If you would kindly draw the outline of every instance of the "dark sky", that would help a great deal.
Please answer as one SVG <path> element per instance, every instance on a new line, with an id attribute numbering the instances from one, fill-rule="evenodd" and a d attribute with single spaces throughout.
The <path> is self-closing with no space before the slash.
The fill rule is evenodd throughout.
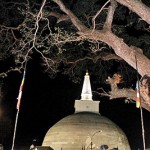
<path id="1" fill-rule="evenodd" d="M 80 99 L 81 89 L 82 89 L 83 79 L 81 83 L 76 84 L 70 81 L 67 76 L 58 75 L 55 79 L 50 79 L 47 73 L 43 73 L 42 68 L 37 61 L 33 60 L 28 63 L 27 68 L 27 72 L 25 80 L 20 111 L 16 136 L 15 147 L 19 150 L 24 147 L 28 148 L 32 143 L 33 139 L 37 139 L 36 145 L 41 145 L 43 139 L 48 129 L 58 121 L 66 116 L 74 113 L 74 103 L 75 99 Z M 140 114 L 140 109 L 136 108 L 135 104 L 125 104 L 124 100 L 120 99 L 111 101 L 106 98 L 99 97 L 94 94 L 93 99 L 100 100 L 100 113 L 113 121 L 124 131 L 128 138 L 132 150 L 136 150 L 142 147 L 141 125 Z M 8 77 L 5 80 L 5 85 L 7 90 L 4 97 L 5 102 L 4 102 L 8 117 L 12 120 L 12 131 L 14 125 L 16 113 L 16 105 L 19 87 L 22 78 L 22 74 L 14 73 L 10 73 Z M 144 120 L 147 146 L 150 146 L 150 141 L 149 137 L 150 131 L 149 122 L 150 124 L 149 116 L 150 118 L 150 113 L 144 110 L 143 109 L 144 116 Z M 5 150 L 9 150 L 12 143 L 13 132 L 9 136 L 4 142 Z M 92 89 L 95 90 L 101 85 L 92 85 L 92 75 L 91 78 Z M 84 73 L 83 76 L 84 79 Z"/>
<path id="2" fill-rule="evenodd" d="M 80 96 L 83 82 L 77 84 L 73 83 L 68 79 L 69 77 L 58 74 L 55 79 L 49 79 L 48 74 L 43 72 L 43 67 L 39 65 L 39 60 L 35 59 L 30 60 L 27 66 L 27 72 L 23 92 L 22 99 L 19 116 L 17 130 L 15 143 L 15 147 L 17 150 L 21 150 L 21 148 L 28 149 L 32 143 L 33 139 L 37 139 L 36 145 L 41 145 L 45 135 L 48 129 L 58 121 L 66 116 L 74 113 L 74 103 L 75 99 L 80 99 Z M 132 150 L 142 149 L 142 135 L 141 128 L 140 109 L 136 109 L 135 103 L 125 104 L 124 99 L 110 100 L 105 97 L 100 97 L 94 94 L 93 99 L 96 100 L 100 100 L 100 112 L 102 115 L 107 117 L 117 124 L 126 134 L 130 144 Z M 4 91 L 3 104 L 6 113 L 6 117 L 10 119 L 11 123 L 11 128 L 6 126 L 10 132 L 4 140 L 5 141 L 0 141 L 0 145 L 3 142 L 5 150 L 10 150 L 12 142 L 13 134 L 13 130 L 15 122 L 16 112 L 17 112 L 16 107 L 17 99 L 20 83 L 22 79 L 22 74 L 17 73 L 13 72 L 8 74 L 8 77 L 4 79 L 4 85 L 3 89 Z M 135 23 L 128 24 L 132 27 L 124 30 L 132 35 L 129 36 L 136 36 L 131 40 L 131 44 L 127 39 L 124 39 L 131 45 L 132 41 L 136 45 L 140 44 L 136 41 L 140 39 L 135 37 L 141 35 L 145 36 L 143 31 L 139 32 L 138 28 L 141 28 L 141 23 Z M 149 128 L 150 120 L 150 113 L 143 109 L 145 130 L 146 140 L 146 146 L 150 148 L 150 126 Z M 0 17 L 4 24 L 7 24 L 10 18 L 12 25 L 16 25 L 15 18 L 19 17 L 15 14 L 18 9 L 12 10 L 8 14 L 2 11 Z M 128 13 L 128 11 L 122 9 L 118 9 L 122 15 L 116 16 L 116 23 L 119 25 L 126 24 L 126 20 L 123 19 L 125 14 L 127 17 L 127 21 L 131 19 L 136 15 L 134 14 Z M 102 86 L 97 84 L 96 83 L 91 74 L 91 79 L 92 89 L 95 90 Z M 9 68 L 11 62 L 6 62 L 3 67 Z M 144 47 L 147 47 L 148 50 L 149 48 L 144 42 Z M 2 3 L 1 8 L 5 8 Z M 135 32 L 133 32 L 133 28 L 135 28 Z M 106 1 L 101 1 L 102 3 Z M 82 80 L 83 81 L 84 73 Z M 0 68 L 1 71 L 1 65 Z"/>

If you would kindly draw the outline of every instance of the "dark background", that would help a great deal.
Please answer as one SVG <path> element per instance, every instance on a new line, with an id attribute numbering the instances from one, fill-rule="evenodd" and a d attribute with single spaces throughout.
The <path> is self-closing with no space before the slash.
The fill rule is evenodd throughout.
<path id="1" fill-rule="evenodd" d="M 29 148 L 35 138 L 36 140 L 35 144 L 41 145 L 44 137 L 48 129 L 58 121 L 66 116 L 74 113 L 74 103 L 75 99 L 80 99 L 80 97 L 85 71 L 83 67 L 82 82 L 76 84 L 70 81 L 68 76 L 65 76 L 58 73 L 57 77 L 54 79 L 50 79 L 48 73 L 45 73 L 43 68 L 40 64 L 38 58 L 32 57 L 27 66 L 27 72 L 23 92 L 21 105 L 18 122 L 15 144 L 15 150 L 25 150 Z M 93 100 L 101 100 L 100 107 L 100 113 L 115 122 L 126 134 L 132 150 L 142 149 L 142 137 L 141 126 L 140 109 L 136 109 L 135 103 L 126 104 L 123 99 L 111 100 L 105 97 L 101 97 L 93 93 Z M 139 20 L 139 16 L 137 16 L 128 9 L 121 6 L 117 8 L 118 16 L 116 12 L 113 20 L 114 28 L 113 32 L 118 36 L 124 39 L 127 44 L 136 46 L 145 50 L 144 52 L 149 57 L 149 36 L 148 32 L 143 30 L 143 27 L 148 29 L 148 25 L 144 22 Z M 5 112 L 5 116 L 10 122 L 10 124 L 5 124 L 5 122 L 0 122 L 5 130 L 1 131 L 3 132 L 8 131 L 5 137 L 0 141 L 4 146 L 4 150 L 10 150 L 12 142 L 16 113 L 17 112 L 16 107 L 18 93 L 20 84 L 23 76 L 17 72 L 10 72 L 7 77 L 3 79 L 3 95 L 2 102 Z M 4 4 L 5 0 L 0 1 L 1 12 L 0 19 L 3 25 L 12 26 L 17 26 L 23 19 L 18 11 L 17 6 L 12 3 L 14 6 L 7 10 L 7 5 Z M 150 113 L 143 109 L 146 140 L 146 147 L 150 147 L 150 126 L 149 128 L 150 120 Z M 89 69 L 91 77 L 92 90 L 94 91 L 101 87 L 108 87 L 108 85 L 98 84 L 94 76 L 98 71 L 93 72 Z M 10 61 L 5 60 L 4 65 L 2 61 L 0 63 L 0 72 L 6 71 L 10 66 L 14 66 L 14 61 Z M 77 6 L 82 9 L 83 3 L 87 4 L 85 9 L 89 9 L 88 1 L 83 2 L 74 0 L 79 4 L 78 6 L 76 2 L 74 6 L 70 6 L 70 8 L 80 14 Z M 114 69 L 118 67 L 116 63 L 109 62 L 107 70 L 112 74 L 116 71 Z M 8 45 L 4 41 L 1 51 L 6 53 L 7 56 Z M 125 75 L 128 83 L 132 71 L 125 68 L 129 76 Z M 31 1 L 31 6 L 38 9 L 38 5 L 34 7 L 34 1 Z M 52 22 L 52 28 L 54 28 L 56 19 Z M 63 27 L 67 28 L 66 24 L 62 24 Z M 100 3 L 105 3 L 105 0 L 98 2 Z M 147 4 L 150 2 L 148 0 L 144 0 Z M 99 19 L 103 22 L 105 17 Z M 74 1 L 66 1 L 68 4 Z M 15 59 L 18 56 L 12 55 Z M 103 65 L 104 63 L 99 62 Z"/>
<path id="2" fill-rule="evenodd" d="M 21 104 L 16 135 L 15 145 L 15 149 L 20 150 L 28 149 L 33 142 L 40 146 L 48 129 L 58 121 L 66 116 L 74 113 L 74 101 L 80 98 L 82 87 L 85 71 L 83 70 L 82 82 L 76 84 L 69 80 L 67 76 L 61 75 L 58 73 L 57 77 L 53 79 L 49 78 L 48 74 L 43 72 L 42 67 L 35 58 L 28 63 Z M 140 109 L 136 109 L 135 103 L 126 104 L 123 99 L 111 100 L 105 97 L 101 97 L 93 93 L 93 100 L 100 100 L 100 111 L 101 115 L 106 116 L 118 125 L 126 134 L 130 144 L 132 150 L 142 149 L 142 133 L 141 128 Z M 15 122 L 16 112 L 17 112 L 16 107 L 17 99 L 20 83 L 22 79 L 22 74 L 16 73 L 10 73 L 7 78 L 4 79 L 5 91 L 3 102 L 7 116 L 11 121 L 11 132 L 3 142 L 5 150 L 10 150 L 12 142 L 13 134 L 13 130 Z M 150 119 L 149 121 L 150 113 L 143 109 L 145 130 L 146 138 L 146 143 L 147 147 L 150 147 L 149 137 L 150 133 L 150 126 L 149 128 Z M 91 75 L 91 80 L 92 90 L 94 91 L 98 89 L 101 85 L 96 84 L 95 80 L 92 76 L 95 73 L 88 71 Z M 33 140 L 36 139 L 36 142 Z"/>

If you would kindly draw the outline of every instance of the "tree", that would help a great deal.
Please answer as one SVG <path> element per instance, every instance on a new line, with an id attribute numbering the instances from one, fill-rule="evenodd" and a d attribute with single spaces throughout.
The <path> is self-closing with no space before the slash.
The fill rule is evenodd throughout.
<path id="1" fill-rule="evenodd" d="M 82 67 L 91 66 L 94 62 L 99 68 L 99 72 L 103 70 L 101 68 L 102 66 L 107 73 L 107 67 L 104 67 L 116 62 L 123 64 L 133 73 L 134 83 L 135 81 L 136 69 L 141 78 L 140 83 L 141 103 L 142 107 L 150 111 L 150 71 L 149 67 L 150 63 L 150 52 L 149 48 L 150 44 L 149 28 L 150 20 L 150 2 L 147 0 L 140 1 L 136 0 L 113 0 L 103 1 L 95 0 L 91 1 L 87 0 L 83 1 L 73 0 L 69 1 L 55 0 L 51 1 L 45 0 L 41 3 L 30 2 L 27 0 L 20 2 L 16 1 L 10 2 L 1 2 L 1 13 L 5 13 L 5 18 L 3 14 L 1 17 L 2 23 L 0 27 L 1 43 L 1 63 L 8 59 L 12 61 L 11 65 L 1 71 L 1 77 L 6 76 L 11 71 L 20 71 L 24 66 L 26 61 L 28 61 L 33 56 L 35 52 L 41 54 L 42 62 L 45 68 L 50 74 L 54 74 L 60 71 L 73 77 L 80 73 Z M 131 84 L 126 87 L 122 88 L 119 87 L 122 78 L 119 74 L 115 73 L 113 77 L 108 77 L 107 81 L 111 86 L 111 91 L 107 93 L 100 93 L 103 95 L 110 97 L 110 99 L 119 98 L 121 97 L 136 100 L 136 93 Z M 123 67 L 118 71 L 124 74 Z M 98 69 L 96 67 L 92 66 L 94 69 Z"/>

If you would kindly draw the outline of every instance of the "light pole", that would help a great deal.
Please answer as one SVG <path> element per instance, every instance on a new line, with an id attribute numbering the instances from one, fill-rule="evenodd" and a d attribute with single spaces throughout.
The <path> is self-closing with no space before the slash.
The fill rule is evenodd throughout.
<path id="1" fill-rule="evenodd" d="M 98 133 L 102 132 L 102 130 L 100 130 L 95 132 L 94 132 L 91 137 L 91 150 L 92 150 L 92 144 L 93 146 L 92 140 L 95 134 L 96 135 Z"/>

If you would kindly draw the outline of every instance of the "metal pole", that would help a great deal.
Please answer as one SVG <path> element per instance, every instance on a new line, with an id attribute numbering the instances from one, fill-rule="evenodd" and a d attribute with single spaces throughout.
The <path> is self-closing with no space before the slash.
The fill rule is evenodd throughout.
<path id="1" fill-rule="evenodd" d="M 91 141 L 91 150 L 92 150 L 92 139 Z"/>
<path id="2" fill-rule="evenodd" d="M 138 66 L 137 62 L 138 64 L 137 59 L 136 53 L 135 55 L 136 68 L 137 72 L 137 79 L 139 92 L 140 104 L 140 109 L 141 121 L 142 133 L 143 147 L 144 150 L 146 149 L 145 138 L 145 132 L 144 125 L 143 112 L 141 104 L 142 102 L 141 103 L 140 89 L 139 81 L 138 70 Z"/>
<path id="3" fill-rule="evenodd" d="M 16 134 L 17 123 L 18 121 L 19 110 L 18 109 L 16 116 L 15 124 L 14 131 L 13 139 L 12 146 L 11 150 L 14 150 L 14 145 Z"/>
<path id="4" fill-rule="evenodd" d="M 101 130 L 94 132 L 92 136 L 91 137 L 91 150 L 93 149 L 92 146 L 93 145 L 92 140 L 95 134 L 96 134 L 100 132 L 102 132 L 102 130 Z"/>

